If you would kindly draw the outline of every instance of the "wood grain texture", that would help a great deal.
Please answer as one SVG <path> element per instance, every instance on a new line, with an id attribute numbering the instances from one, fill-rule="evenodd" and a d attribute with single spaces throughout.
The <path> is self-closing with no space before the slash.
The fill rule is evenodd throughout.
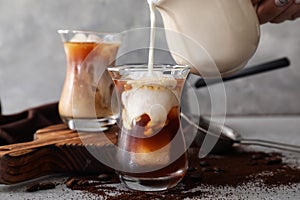
<path id="1" fill-rule="evenodd" d="M 96 133 L 78 132 L 70 130 L 65 125 L 61 124 L 44 128 L 36 132 L 34 141 L 4 146 L 0 146 L 0 183 L 5 184 L 12 184 L 21 182 L 46 175 L 57 173 L 70 173 L 85 174 L 105 172 L 111 172 L 114 170 L 99 161 L 98 156 L 101 156 L 101 159 L 114 160 L 115 153 L 113 148 L 117 140 L 117 128 L 113 127 L 104 133 Z"/>

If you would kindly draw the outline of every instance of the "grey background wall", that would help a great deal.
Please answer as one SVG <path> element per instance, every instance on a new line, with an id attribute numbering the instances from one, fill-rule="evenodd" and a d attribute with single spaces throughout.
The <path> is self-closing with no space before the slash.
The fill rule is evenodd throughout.
<path id="1" fill-rule="evenodd" d="M 56 31 L 60 29 L 75 29 L 114 32 L 119 32 L 149 26 L 149 13 L 146 0 L 61 0 L 57 1 L 49 0 L 0 0 L 0 96 L 4 114 L 15 113 L 31 107 L 51 102 L 58 101 L 65 76 L 65 56 L 61 41 Z M 225 84 L 227 99 L 227 114 L 300 114 L 300 108 L 300 18 L 298 20 L 277 25 L 269 24 L 262 26 L 262 35 L 260 45 L 257 52 L 248 65 L 252 65 L 286 56 L 290 59 L 292 64 L 289 68 L 238 80 L 233 81 Z M 196 90 L 202 113 L 209 113 L 209 92 L 205 89 Z M 148 36 L 135 39 L 148 41 Z M 193 82 L 197 77 L 191 76 L 189 82 Z M 146 60 L 147 56 L 143 53 L 142 59 Z M 162 26 L 160 18 L 157 25 Z"/>

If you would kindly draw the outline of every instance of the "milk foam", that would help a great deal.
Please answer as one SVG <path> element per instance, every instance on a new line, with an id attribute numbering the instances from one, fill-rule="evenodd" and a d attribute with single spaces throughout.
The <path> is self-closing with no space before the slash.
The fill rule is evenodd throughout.
<path id="1" fill-rule="evenodd" d="M 72 42 L 94 42 L 98 43 L 102 42 L 102 39 L 98 36 L 94 34 L 89 34 L 87 37 L 86 34 L 81 33 L 77 33 L 77 34 L 73 36 L 73 38 L 69 41 Z"/>
<path id="2" fill-rule="evenodd" d="M 167 118 L 167 116 L 172 107 L 179 106 L 179 102 L 178 95 L 170 89 L 176 87 L 176 80 L 169 78 L 162 78 L 160 79 L 147 79 L 135 81 L 131 81 L 132 89 L 122 93 L 122 102 L 124 106 L 123 115 L 122 117 L 124 125 L 126 129 L 131 130 L 132 126 L 138 118 L 145 114 L 149 116 L 151 120 L 150 122 L 150 126 L 156 126 L 160 124 L 164 124 Z"/>

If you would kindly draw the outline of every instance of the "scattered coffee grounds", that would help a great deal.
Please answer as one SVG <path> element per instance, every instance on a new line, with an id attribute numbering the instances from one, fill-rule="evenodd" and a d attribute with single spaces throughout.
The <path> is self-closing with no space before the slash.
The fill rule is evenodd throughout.
<path id="1" fill-rule="evenodd" d="M 101 174 L 96 176 L 74 177 L 68 179 L 65 183 L 69 189 L 80 190 L 100 196 L 105 199 L 111 200 L 128 199 L 152 199 L 168 199 L 172 200 L 188 198 L 204 198 L 210 195 L 209 190 L 201 191 L 198 187 L 217 187 L 224 186 L 235 187 L 243 184 L 252 183 L 258 183 L 262 187 L 270 188 L 275 186 L 288 185 L 295 183 L 300 183 L 300 169 L 292 167 L 283 162 L 283 156 L 279 153 L 270 153 L 247 151 L 239 149 L 235 149 L 223 155 L 209 155 L 202 159 L 197 158 L 198 149 L 192 147 L 189 151 L 189 168 L 187 174 L 180 184 L 176 187 L 167 191 L 151 193 L 127 190 L 124 186 L 120 187 L 120 182 L 115 174 Z"/>
<path id="2" fill-rule="evenodd" d="M 41 183 L 40 186 L 40 190 L 44 190 L 53 189 L 56 187 L 55 183 L 49 182 L 43 182 L 45 183 Z"/>
<path id="3" fill-rule="evenodd" d="M 197 149 L 189 149 L 189 158 L 190 166 L 196 170 L 189 172 L 183 181 L 191 189 L 193 185 L 197 186 L 200 184 L 193 182 L 193 175 L 198 174 L 202 176 L 201 184 L 215 186 L 237 186 L 244 183 L 257 181 L 259 179 L 265 186 L 284 185 L 295 183 L 300 183 L 300 169 L 292 167 L 282 161 L 283 156 L 279 153 L 270 153 L 247 151 L 239 149 L 235 149 L 223 155 L 210 155 L 200 160 L 197 156 Z M 204 168 L 202 163 L 206 163 Z"/>
<path id="4" fill-rule="evenodd" d="M 26 192 L 35 192 L 40 190 L 44 190 L 53 189 L 56 187 L 55 183 L 50 182 L 36 183 L 38 182 L 34 183 L 33 183 L 27 186 L 26 188 Z"/>
<path id="5" fill-rule="evenodd" d="M 70 178 L 64 183 L 66 184 L 68 188 L 75 189 L 79 189 L 79 190 L 87 188 L 85 187 L 88 186 L 96 186 L 105 184 L 120 183 L 120 182 L 118 178 L 115 174 L 101 174 L 97 176 L 96 176 L 74 177 Z"/>
<path id="6" fill-rule="evenodd" d="M 35 192 L 39 190 L 40 186 L 40 184 L 38 183 L 33 183 L 29 185 L 26 187 L 26 192 Z"/>
<path id="7" fill-rule="evenodd" d="M 177 200 L 182 199 L 183 196 L 182 191 L 185 189 L 178 189 L 184 185 L 180 184 L 178 187 L 162 192 L 144 192 L 119 189 L 109 184 L 120 184 L 119 180 L 116 175 L 110 174 L 111 179 L 104 182 L 101 180 L 99 181 L 97 177 L 73 177 L 68 179 L 65 183 L 68 188 L 75 190 L 80 190 L 95 194 L 100 196 L 108 200 L 130 200 L 134 197 L 135 200 L 154 199 L 160 199 L 162 198 L 168 200 Z M 204 193 L 200 191 L 192 192 L 186 192 L 184 193 L 184 197 L 188 197 L 203 196 Z M 100 176 L 105 176 L 108 174 L 104 174 Z M 80 184 L 84 182 L 86 184 Z"/>

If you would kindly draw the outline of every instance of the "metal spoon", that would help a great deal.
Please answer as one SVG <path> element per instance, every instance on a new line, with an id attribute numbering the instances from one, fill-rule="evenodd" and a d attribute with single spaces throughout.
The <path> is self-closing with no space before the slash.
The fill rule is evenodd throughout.
<path id="1" fill-rule="evenodd" d="M 183 113 L 181 113 L 181 117 L 186 120 L 189 124 L 198 129 L 197 136 L 196 134 L 195 142 L 199 145 L 201 145 L 205 137 L 208 135 L 212 137 L 218 137 L 218 141 L 210 153 L 223 153 L 231 149 L 233 145 L 237 144 L 244 145 L 255 145 L 273 148 L 300 153 L 300 146 L 270 141 L 258 139 L 248 139 L 244 138 L 236 131 L 230 127 L 221 125 L 215 122 L 212 122 L 200 116 L 199 125 L 195 123 L 187 116 Z"/>

